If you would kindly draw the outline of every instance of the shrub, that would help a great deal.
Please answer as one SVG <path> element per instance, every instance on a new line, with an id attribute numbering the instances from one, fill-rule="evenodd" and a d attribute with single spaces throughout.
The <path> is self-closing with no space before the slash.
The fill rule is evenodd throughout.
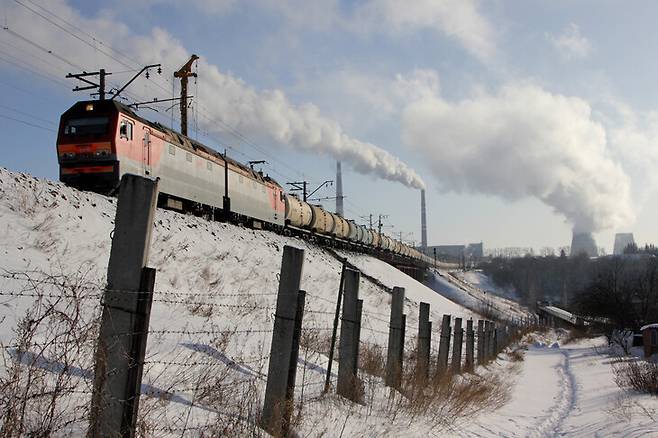
<path id="1" fill-rule="evenodd" d="M 658 395 L 658 363 L 636 360 L 631 361 L 620 361 L 613 366 L 615 378 L 615 383 L 620 387 L 624 389 L 631 389 L 642 393 L 646 393 L 654 395 Z"/>

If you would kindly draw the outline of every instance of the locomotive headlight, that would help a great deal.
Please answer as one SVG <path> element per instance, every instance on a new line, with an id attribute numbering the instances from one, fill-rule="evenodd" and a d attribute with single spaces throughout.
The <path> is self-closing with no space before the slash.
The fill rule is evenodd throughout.
<path id="1" fill-rule="evenodd" d="M 95 152 L 94 155 L 97 157 L 107 157 L 109 154 L 109 150 L 103 149 Z"/>
<path id="2" fill-rule="evenodd" d="M 85 106 L 85 110 L 89 112 L 94 110 L 94 107 L 92 103 L 90 103 Z"/>
<path id="3" fill-rule="evenodd" d="M 75 153 L 73 152 L 67 152 L 63 154 L 63 157 L 66 159 L 71 159 L 75 158 Z"/>

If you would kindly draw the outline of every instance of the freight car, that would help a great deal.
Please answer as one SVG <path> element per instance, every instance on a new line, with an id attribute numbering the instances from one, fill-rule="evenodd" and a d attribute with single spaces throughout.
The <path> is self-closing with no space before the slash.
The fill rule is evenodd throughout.
<path id="1" fill-rule="evenodd" d="M 61 182 L 82 189 L 110 193 L 118 187 L 121 175 L 129 173 L 160 178 L 159 206 L 182 211 L 192 211 L 212 217 L 227 217 L 254 227 L 282 231 L 299 230 L 334 241 L 392 253 L 427 263 L 429 258 L 403 243 L 327 211 L 320 206 L 309 204 L 286 192 L 275 180 L 161 124 L 140 117 L 129 107 L 114 100 L 77 102 L 61 116 L 57 140 L 57 150 Z"/>

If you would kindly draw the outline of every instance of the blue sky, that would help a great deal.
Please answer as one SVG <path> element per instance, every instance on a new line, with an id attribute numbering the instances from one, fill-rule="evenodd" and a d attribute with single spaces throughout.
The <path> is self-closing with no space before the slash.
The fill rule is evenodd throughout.
<path id="1" fill-rule="evenodd" d="M 624 5 L 611 1 L 476 1 L 466 0 L 404 1 L 194 0 L 186 3 L 169 0 L 127 1 L 1 0 L 0 16 L 6 29 L 0 31 L 0 126 L 7 135 L 0 145 L 0 165 L 50 178 L 57 178 L 54 125 L 61 113 L 84 94 L 71 92 L 64 75 L 76 66 L 120 72 L 137 68 L 138 63 L 163 62 L 163 78 L 139 81 L 129 90 L 134 98 L 171 97 L 171 73 L 193 53 L 200 55 L 199 82 L 191 88 L 198 96 L 199 139 L 220 150 L 229 145 L 238 160 L 265 159 L 271 163 L 264 168 L 280 181 L 305 178 L 318 182 L 334 178 L 336 156 L 344 160 L 347 216 L 387 213 L 391 232 L 403 232 L 403 237 L 420 239 L 418 180 L 427 186 L 430 244 L 483 241 L 486 247 L 518 246 L 555 247 L 569 244 L 572 228 L 595 232 L 600 246 L 611 248 L 614 231 L 633 231 L 638 242 L 658 242 L 654 166 L 658 161 L 654 140 L 658 134 L 657 93 L 653 84 L 658 68 L 654 55 L 658 34 L 651 20 L 658 11 L 658 5 L 646 0 Z M 142 115 L 171 123 L 170 113 L 142 110 Z M 131 78 L 131 71 L 112 76 L 117 84 Z"/>

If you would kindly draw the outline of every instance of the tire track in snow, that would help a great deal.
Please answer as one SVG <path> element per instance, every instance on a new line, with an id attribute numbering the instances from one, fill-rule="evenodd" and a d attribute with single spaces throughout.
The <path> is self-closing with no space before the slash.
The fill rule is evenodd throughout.
<path id="1" fill-rule="evenodd" d="M 557 402 L 549 410 L 548 416 L 537 426 L 537 436 L 544 437 L 548 437 L 563 436 L 564 434 L 561 429 L 565 421 L 574 409 L 576 401 L 576 386 L 575 377 L 570 366 L 570 355 L 568 350 L 559 350 L 564 358 L 563 362 L 556 367 L 558 378 L 559 389 Z"/>

